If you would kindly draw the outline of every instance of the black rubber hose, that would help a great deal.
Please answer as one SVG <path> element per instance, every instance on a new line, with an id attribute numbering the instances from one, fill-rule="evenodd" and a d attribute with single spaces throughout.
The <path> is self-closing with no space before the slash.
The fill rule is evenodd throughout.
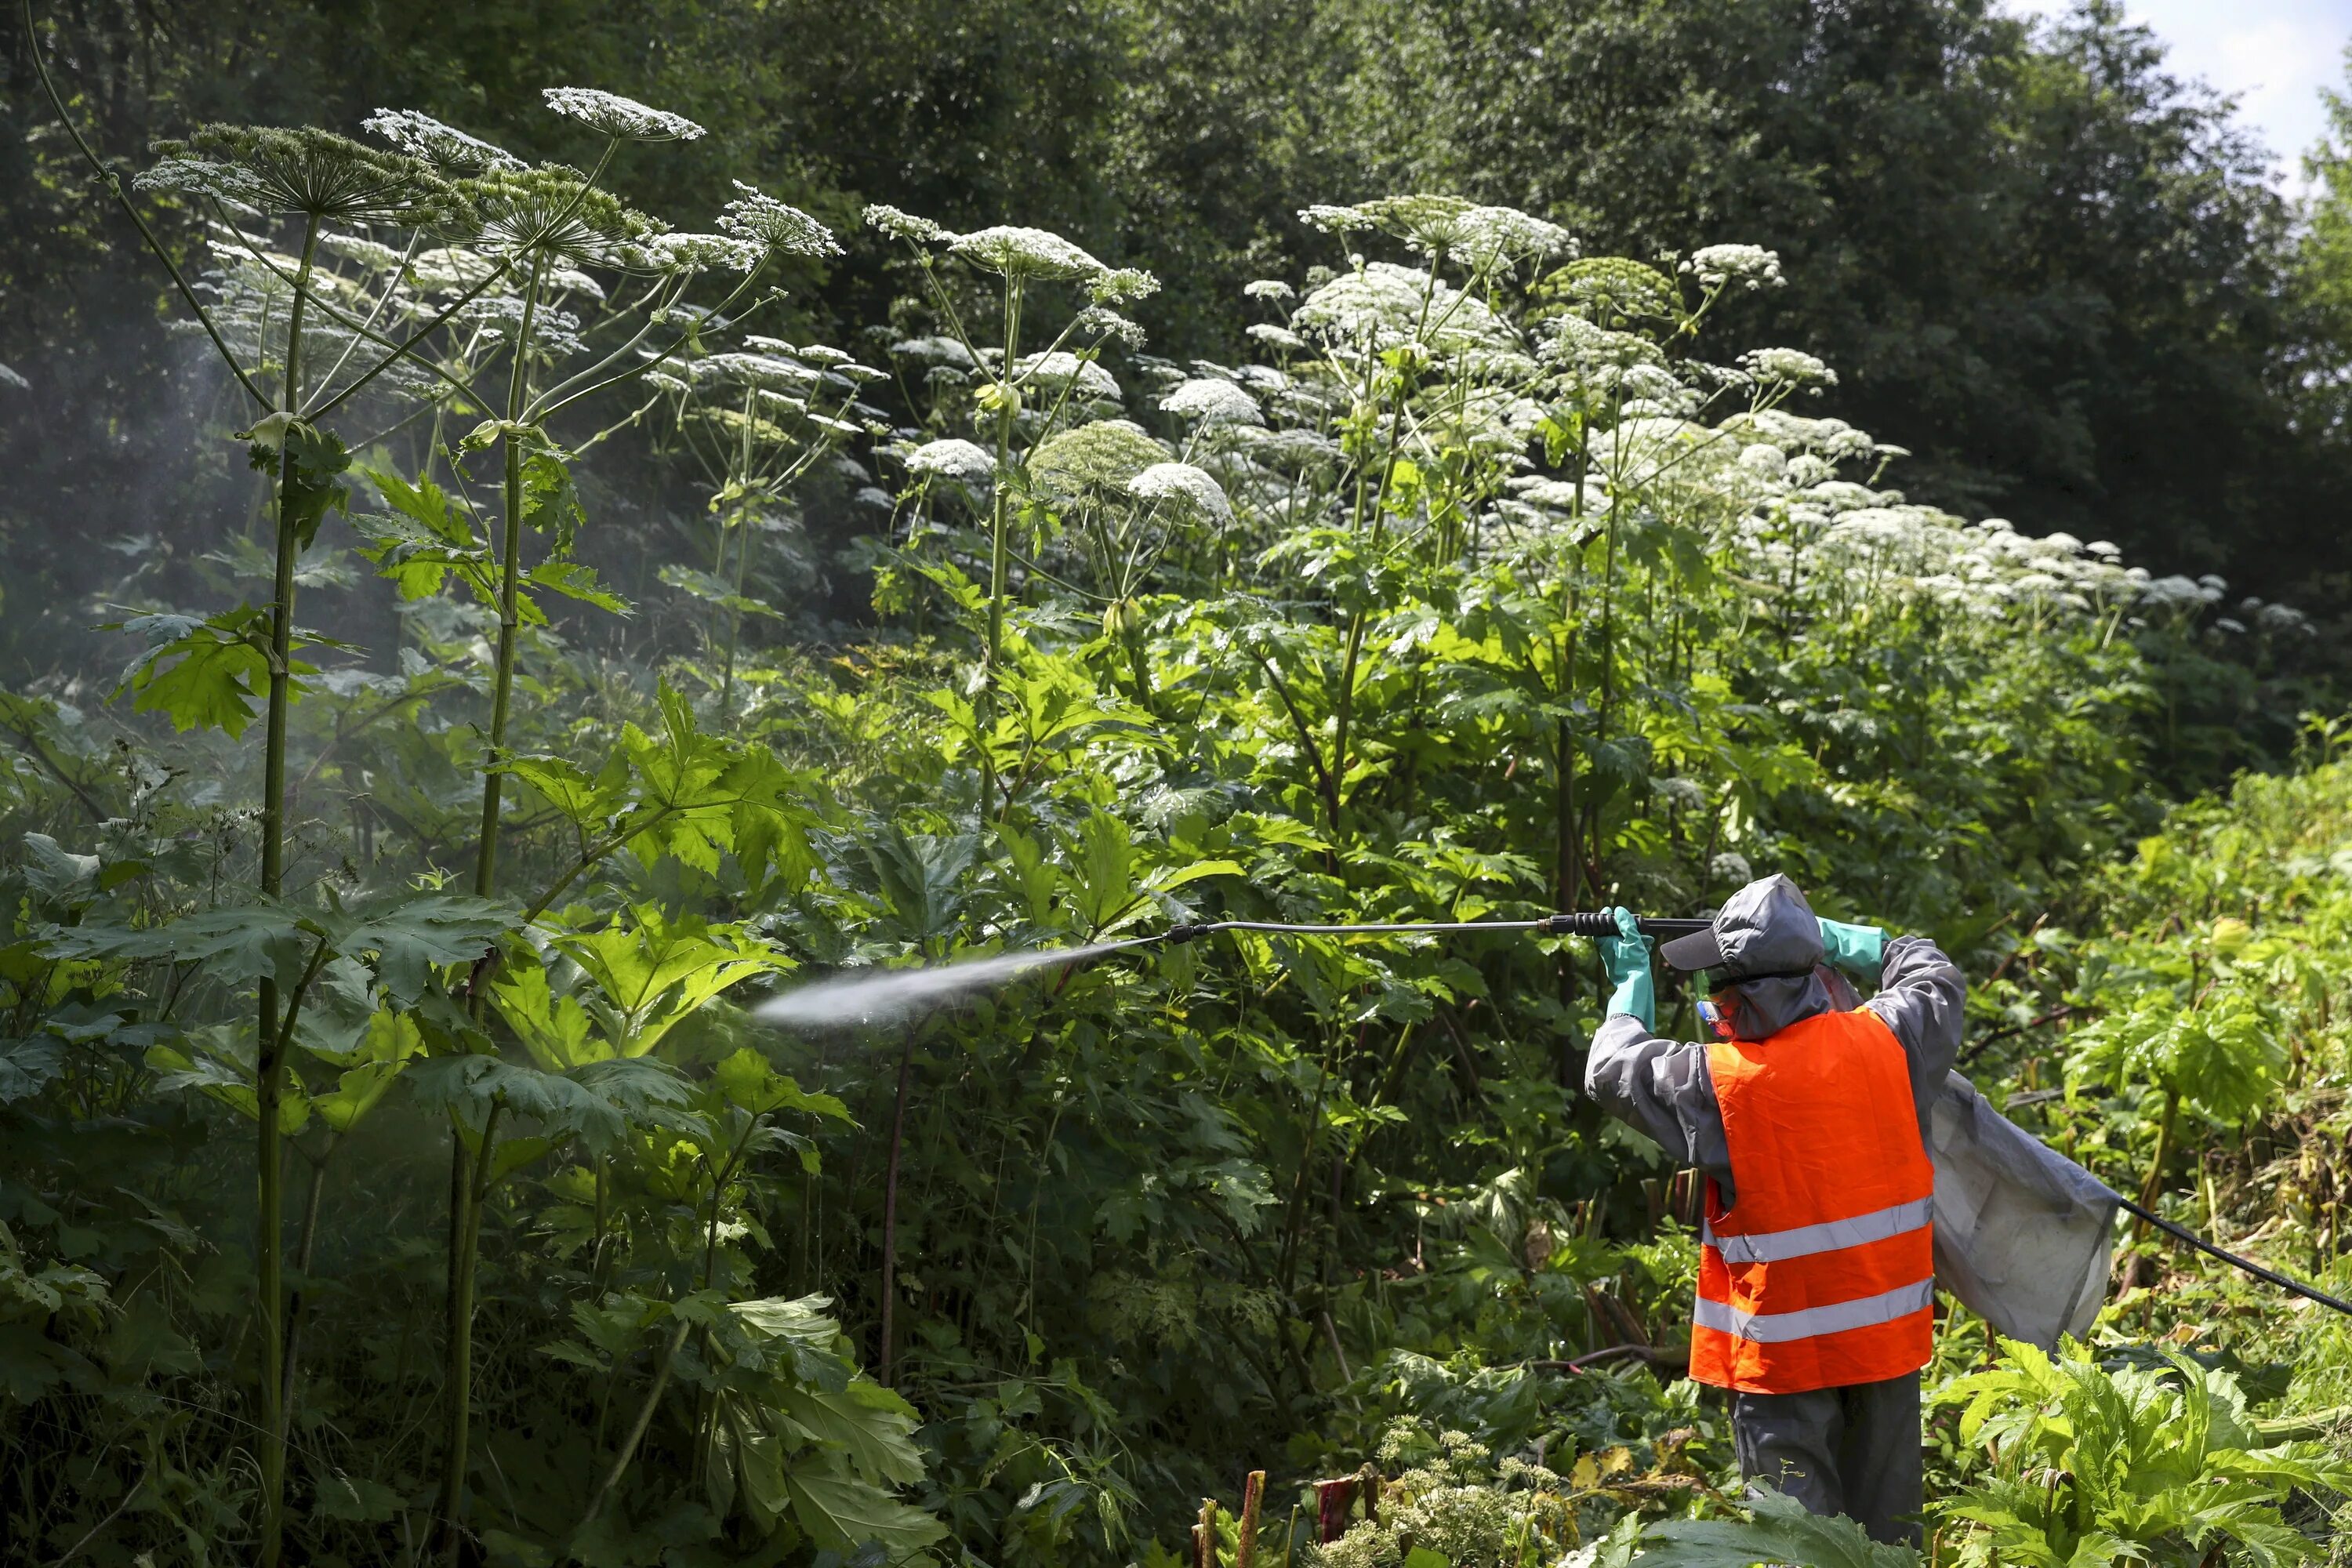
<path id="1" fill-rule="evenodd" d="M 2210 1243 L 2188 1229 L 2152 1212 L 2131 1200 L 2116 1194 L 2121 1207 L 2195 1249 L 2230 1264 L 2252 1276 L 2341 1313 L 2352 1316 L 2352 1304 Z"/>

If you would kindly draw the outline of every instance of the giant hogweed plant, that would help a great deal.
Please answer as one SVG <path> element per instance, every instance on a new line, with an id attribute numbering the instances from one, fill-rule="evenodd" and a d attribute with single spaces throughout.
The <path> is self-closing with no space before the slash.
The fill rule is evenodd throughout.
<path id="1" fill-rule="evenodd" d="M 746 615 L 774 617 L 774 607 L 747 593 L 757 543 L 763 534 L 791 532 L 793 491 L 815 465 L 846 441 L 888 430 L 887 416 L 860 399 L 864 387 L 887 374 L 828 344 L 794 345 L 769 335 L 745 334 L 738 350 L 717 349 L 685 357 L 673 370 L 650 370 L 645 379 L 667 414 L 676 447 L 690 456 L 711 492 L 709 508 L 716 524 L 709 570 L 676 563 L 662 568 L 663 582 L 709 606 L 713 620 L 703 636 L 706 651 L 719 666 L 718 705 L 722 716 L 732 710 L 739 640 Z M 650 402 L 628 417 L 632 423 L 654 405 Z"/>
<path id="2" fill-rule="evenodd" d="M 997 793 L 998 751 L 987 739 L 997 725 L 1015 504 L 1029 489 L 1029 461 L 1060 426 L 1118 404 L 1121 390 L 1098 361 L 1107 342 L 1139 340 L 1139 332 L 1113 308 L 1157 290 L 1157 281 L 1146 271 L 1109 268 L 1070 241 L 1044 230 L 1003 225 L 961 235 L 923 218 L 877 205 L 866 211 L 867 224 L 909 249 L 955 362 L 971 372 L 969 417 L 985 449 L 955 437 L 907 454 L 910 472 L 984 487 L 988 499 L 986 584 L 982 660 L 968 722 L 979 752 L 978 815 L 990 816 Z M 1090 303 L 1068 318 L 1043 348 L 1023 354 L 1024 327 L 1034 327 L 1034 289 L 1050 285 L 1076 285 Z M 984 318 L 968 323 L 942 269 L 955 264 L 999 280 L 992 333 Z"/>
<path id="3" fill-rule="evenodd" d="M 218 908 L 146 931 L 83 922 L 54 952 L 100 960 L 211 962 L 211 979 L 254 984 L 257 1021 L 249 1036 L 216 1037 L 202 1058 L 158 1044 L 156 1063 L 180 1082 L 222 1093 L 257 1123 L 261 1561 L 278 1562 L 296 1330 L 286 1315 L 281 1263 L 283 1141 L 319 1107 L 340 1135 L 420 1047 L 415 1008 L 515 923 L 495 895 L 508 722 L 524 618 L 544 620 L 524 586 L 621 609 L 568 554 L 580 513 L 563 453 L 547 426 L 575 404 L 641 377 L 717 328 L 775 256 L 817 256 L 837 247 L 814 220 L 746 186 L 709 235 L 681 235 L 620 205 L 597 184 L 618 146 L 699 137 L 693 122 L 605 92 L 554 88 L 547 105 L 602 140 L 593 174 L 536 166 L 415 111 L 381 111 L 367 126 L 396 150 L 382 152 L 320 131 L 213 126 L 156 147 L 162 160 L 130 184 L 201 213 L 221 268 L 192 285 L 113 172 L 78 141 L 154 251 L 255 413 L 244 438 L 275 486 L 277 521 L 271 600 L 201 618 L 151 615 L 131 624 L 152 646 L 125 680 L 138 707 L 237 736 L 263 705 L 264 751 L 257 907 Z M 366 530 L 373 557 L 412 595 L 457 577 L 497 616 L 472 898 L 433 893 L 349 913 L 286 902 L 288 713 L 317 669 L 304 651 L 345 648 L 294 624 L 299 566 L 330 510 L 347 507 L 350 450 L 328 421 L 387 396 L 445 413 L 491 409 L 449 456 L 499 449 L 500 523 L 492 531 L 432 481 L 373 476 L 398 514 Z M 448 1100 L 453 1122 L 443 1550 L 457 1552 L 467 1460 L 473 1243 L 494 1165 L 493 1139 L 501 1111 L 524 1107 L 554 1128 L 578 1110 L 542 1088 L 488 1089 L 469 1072 L 467 1095 Z M 303 1030 L 314 984 L 364 1016 L 359 1037 L 320 1047 Z M 452 1011 L 423 1026 L 444 1049 L 467 1054 L 486 1045 L 478 1024 Z M 341 1088 L 312 1097 L 293 1058 L 299 1047 L 345 1069 Z M 613 269 L 641 286 L 624 311 L 584 268 Z M 711 271 L 739 279 L 715 305 L 691 302 L 692 285 Z M 526 527 L 554 534 L 552 556 L 534 568 L 522 561 Z M 604 306 L 601 339 L 564 306 L 576 299 Z M 478 379 L 503 371 L 504 396 L 483 394 Z M 363 1020 L 371 996 L 391 1010 Z M 294 254 L 274 249 L 290 226 Z"/>

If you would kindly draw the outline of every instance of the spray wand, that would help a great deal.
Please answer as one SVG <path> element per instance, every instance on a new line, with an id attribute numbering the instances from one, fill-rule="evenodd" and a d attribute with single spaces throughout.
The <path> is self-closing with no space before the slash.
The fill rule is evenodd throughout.
<path id="1" fill-rule="evenodd" d="M 1180 945 L 1219 931 L 1242 931 L 1282 934 L 1323 935 L 1429 934 L 1489 931 L 1522 931 L 1536 935 L 1604 938 L 1621 934 L 1614 915 L 1602 911 L 1560 912 L 1531 920 L 1339 923 L 1322 924 L 1276 921 L 1230 921 L 1178 924 L 1155 936 L 1135 940 L 1135 946 L 1153 942 Z M 1634 921 L 1642 935 L 1666 940 L 1709 929 L 1711 921 L 1706 919 L 1666 919 L 1641 917 Z"/>

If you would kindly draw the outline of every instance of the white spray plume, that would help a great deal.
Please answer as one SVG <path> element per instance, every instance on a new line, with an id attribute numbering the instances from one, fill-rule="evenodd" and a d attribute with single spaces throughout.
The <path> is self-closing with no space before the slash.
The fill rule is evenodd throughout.
<path id="1" fill-rule="evenodd" d="M 761 1005 L 753 1013 L 760 1019 L 792 1028 L 811 1030 L 887 1026 L 911 1021 L 933 1009 L 1007 983 L 1030 970 L 1066 966 L 1139 944 L 1130 939 L 1076 948 L 1026 952 L 947 964 L 838 974 L 793 990 Z"/>

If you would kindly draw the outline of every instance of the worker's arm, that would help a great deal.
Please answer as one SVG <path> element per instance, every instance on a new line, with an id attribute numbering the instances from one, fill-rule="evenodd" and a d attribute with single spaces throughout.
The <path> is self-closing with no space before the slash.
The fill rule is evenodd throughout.
<path id="1" fill-rule="evenodd" d="M 1675 1163 L 1695 1166 L 1723 1182 L 1730 1180 L 1728 1151 L 1703 1043 L 1675 1041 L 1658 1035 L 1637 1016 L 1620 1013 L 1607 1018 L 1594 1035 L 1586 1064 L 1585 1091 L 1609 1113 L 1658 1142 Z"/>
<path id="2" fill-rule="evenodd" d="M 1927 937 L 1904 936 L 1886 941 L 1878 992 L 1865 1005 L 1887 1024 L 1906 1051 L 1915 1102 L 1923 1118 L 1941 1091 L 1946 1076 L 1955 1062 L 1962 1039 L 1965 984 L 1960 969 Z"/>
<path id="3" fill-rule="evenodd" d="M 1611 1114 L 1657 1142 L 1676 1163 L 1697 1167 L 1727 1182 L 1730 1174 L 1727 1149 L 1703 1044 L 1673 1041 L 1656 1034 L 1650 940 L 1641 935 L 1630 912 L 1616 910 L 1620 935 L 1601 942 L 1601 957 L 1613 989 L 1603 1023 L 1595 1033 L 1587 1059 L 1586 1091 Z"/>

